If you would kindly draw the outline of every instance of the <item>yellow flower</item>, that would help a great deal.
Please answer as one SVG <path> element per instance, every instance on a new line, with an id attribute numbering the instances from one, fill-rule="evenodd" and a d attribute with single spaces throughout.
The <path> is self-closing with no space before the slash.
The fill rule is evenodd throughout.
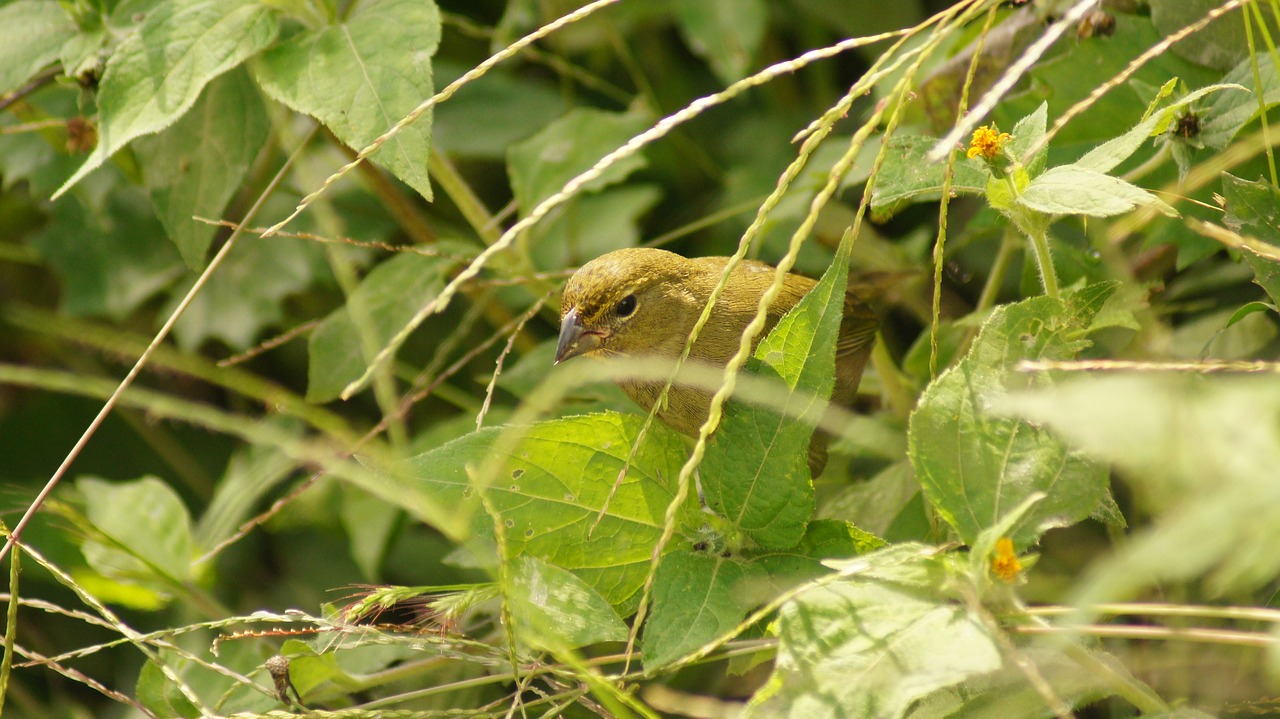
<path id="1" fill-rule="evenodd" d="M 974 158 L 980 155 L 987 159 L 994 159 L 999 155 L 1004 144 L 1013 138 L 1007 133 L 998 132 L 994 127 L 984 125 L 974 131 L 967 154 L 968 158 Z"/>
<path id="2" fill-rule="evenodd" d="M 996 552 L 991 564 L 992 572 L 1006 582 L 1011 582 L 1015 580 L 1022 569 L 1015 552 L 1012 540 L 1008 538 L 1001 538 L 997 541 Z"/>

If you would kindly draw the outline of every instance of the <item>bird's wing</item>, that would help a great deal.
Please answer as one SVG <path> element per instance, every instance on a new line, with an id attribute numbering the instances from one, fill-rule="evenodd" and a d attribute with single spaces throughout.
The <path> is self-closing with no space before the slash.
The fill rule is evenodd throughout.
<path id="1" fill-rule="evenodd" d="M 850 294 L 846 294 L 844 305 L 844 314 L 841 324 L 836 353 L 838 357 L 852 355 L 862 351 L 871 345 L 879 328 L 879 321 L 877 316 L 870 308 L 858 298 Z"/>

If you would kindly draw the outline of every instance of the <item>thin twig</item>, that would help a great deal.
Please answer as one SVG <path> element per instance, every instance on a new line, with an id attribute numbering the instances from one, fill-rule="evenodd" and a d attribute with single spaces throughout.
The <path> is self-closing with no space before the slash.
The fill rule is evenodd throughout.
<path id="1" fill-rule="evenodd" d="M 217 362 L 217 366 L 223 368 L 235 366 L 280 346 L 314 329 L 323 322 L 319 319 L 314 319 L 296 326 L 285 332 L 275 336 L 240 354 L 225 358 Z"/>
<path id="2" fill-rule="evenodd" d="M 495 368 L 487 387 L 484 401 L 476 419 L 476 432 L 482 428 L 484 419 L 490 407 L 495 390 L 497 381 L 502 371 L 505 359 L 512 350 L 519 335 L 527 321 L 536 315 L 546 303 L 551 294 L 545 295 L 525 312 L 522 316 L 518 318 L 514 328 L 511 332 L 506 345 L 496 361 Z"/>

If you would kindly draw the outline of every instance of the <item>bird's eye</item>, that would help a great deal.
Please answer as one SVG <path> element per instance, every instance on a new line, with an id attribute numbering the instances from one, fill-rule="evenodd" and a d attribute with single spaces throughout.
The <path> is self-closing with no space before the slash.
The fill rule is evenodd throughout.
<path id="1" fill-rule="evenodd" d="M 635 295 L 629 294 L 617 303 L 615 310 L 615 315 L 623 319 L 631 314 L 636 310 L 637 302 Z"/>

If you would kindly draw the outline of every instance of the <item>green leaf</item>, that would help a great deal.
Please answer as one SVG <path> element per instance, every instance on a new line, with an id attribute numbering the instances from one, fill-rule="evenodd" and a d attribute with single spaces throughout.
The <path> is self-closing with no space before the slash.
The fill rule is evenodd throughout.
<path id="1" fill-rule="evenodd" d="M 216 230 L 214 226 L 195 220 L 195 216 L 218 220 L 268 138 L 269 124 L 265 106 L 246 72 L 237 69 L 209 83 L 197 102 L 177 123 L 155 137 L 138 139 L 136 148 L 157 215 L 190 268 L 199 269 Z"/>
<path id="2" fill-rule="evenodd" d="M 279 29 L 274 15 L 267 5 L 255 0 L 176 0 L 158 5 L 135 33 L 126 36 L 111 56 L 103 74 L 98 97 L 100 114 L 99 143 L 88 159 L 52 196 L 56 199 L 135 138 L 160 131 L 174 123 L 192 107 L 206 83 L 232 69 L 273 42 Z"/>
<path id="3" fill-rule="evenodd" d="M 1272 301 L 1271 310 L 1275 310 L 1275 304 L 1280 304 L 1280 263 L 1273 259 L 1259 254 L 1249 249 L 1244 249 L 1241 254 L 1245 261 L 1253 270 L 1255 275 L 1254 282 L 1263 288 Z"/>
<path id="4" fill-rule="evenodd" d="M 201 716 L 200 710 L 185 696 L 174 682 L 165 675 L 154 659 L 149 659 L 142 667 L 135 688 L 138 701 L 155 716 L 172 717 L 180 717 L 194 719 Z"/>
<path id="5" fill-rule="evenodd" d="M 364 279 L 342 308 L 330 314 L 312 334 L 308 344 L 310 361 L 307 397 L 308 401 L 325 402 L 338 397 L 347 385 L 362 375 L 369 361 L 413 315 L 443 288 L 446 274 L 454 264 L 447 258 L 426 256 L 413 253 L 401 253 L 375 267 Z"/>
<path id="6" fill-rule="evenodd" d="M 936 142 L 937 138 L 896 133 L 890 140 L 889 154 L 873 187 L 871 209 L 879 216 L 891 215 L 905 203 L 937 200 L 941 197 L 945 163 L 926 162 L 925 157 Z M 987 172 L 980 164 L 957 157 L 951 188 L 956 194 L 981 195 L 986 186 Z"/>
<path id="7" fill-rule="evenodd" d="M 1223 84 L 1236 84 L 1253 90 L 1246 93 L 1224 93 L 1215 97 L 1199 114 L 1201 118 L 1201 132 L 1196 138 L 1208 148 L 1219 150 L 1225 148 L 1241 129 L 1257 118 L 1260 112 L 1259 93 L 1263 98 L 1263 104 L 1269 108 L 1280 102 L 1280 76 L 1277 72 L 1271 53 L 1257 53 L 1256 62 L 1261 88 L 1255 87 L 1253 59 L 1245 58 L 1222 78 Z"/>
<path id="8" fill-rule="evenodd" d="M 407 461 L 403 467 L 413 480 L 384 487 L 382 496 L 448 532 L 439 514 L 424 516 L 413 503 L 417 496 L 437 507 L 446 522 L 471 522 L 474 530 L 489 535 L 493 521 L 478 510 L 475 482 L 489 479 L 478 475 L 474 482 L 467 472 L 480 472 L 491 458 L 501 455 L 501 471 L 487 489 L 488 498 L 504 525 L 508 558 L 529 555 L 573 572 L 618 609 L 634 608 L 648 570 L 652 550 L 661 535 L 665 511 L 675 492 L 675 482 L 686 455 L 683 438 L 661 425 L 652 425 L 627 475 L 608 504 L 598 526 L 591 530 L 623 466 L 644 418 L 632 415 L 600 413 L 538 423 L 527 427 L 494 428 L 474 433 Z M 697 524 L 696 497 L 691 497 L 678 522 L 682 527 Z M 512 450 L 502 437 L 505 431 L 522 433 L 523 437 Z"/>
<path id="9" fill-rule="evenodd" d="M 1049 215 L 1071 215 L 1078 214 L 1096 217 L 1107 217 L 1127 212 L 1139 206 L 1148 205 L 1171 217 L 1179 217 L 1177 211 L 1154 195 L 1123 180 L 1075 165 L 1053 167 L 1032 180 L 1017 198 L 1017 204 Z"/>
<path id="10" fill-rule="evenodd" d="M 1268 182 L 1260 180 L 1252 183 L 1224 172 L 1223 177 L 1223 194 L 1226 199 L 1224 224 L 1239 233 L 1257 238 L 1273 245 L 1280 245 L 1280 191 Z M 1254 282 L 1265 290 L 1273 303 L 1280 302 L 1280 263 L 1261 255 L 1245 246 L 1241 251 L 1242 257 L 1255 273 Z"/>
<path id="11" fill-rule="evenodd" d="M 589 169 L 604 156 L 621 146 L 648 126 L 649 119 L 641 113 L 613 113 L 592 109 L 576 108 L 527 140 L 510 147 L 507 154 L 507 166 L 513 190 L 522 215 L 527 214 L 543 200 L 559 191 L 570 180 Z M 647 165 L 642 155 L 636 154 L 616 162 L 598 178 L 584 186 L 584 192 L 592 192 L 622 181 L 633 172 Z"/>
<path id="12" fill-rule="evenodd" d="M 516 634 L 535 647 L 555 652 L 561 652 L 603 642 L 626 641 L 628 629 L 616 612 L 602 596 L 573 574 L 533 556 L 519 556 L 509 562 L 507 600 Z"/>
<path id="13" fill-rule="evenodd" d="M 176 250 L 166 238 L 146 198 L 139 192 L 127 190 L 111 192 L 101 214 L 91 214 L 76 200 L 53 204 L 49 225 L 31 239 L 31 243 L 54 269 L 62 280 L 61 310 L 74 315 L 104 315 L 117 320 L 124 318 L 184 273 L 184 268 Z"/>
<path id="14" fill-rule="evenodd" d="M 782 607 L 778 622 L 778 647 L 774 674 L 748 705 L 744 717 L 804 716 L 808 719 L 859 717 L 895 719 L 904 715 L 913 702 L 936 690 L 957 684 L 969 678 L 1000 668 L 1001 656 L 978 618 L 970 615 L 964 608 L 895 583 L 861 580 L 814 587 Z"/>
<path id="15" fill-rule="evenodd" d="M 1100 145 L 1083 156 L 1071 166 L 1081 170 L 1087 170 L 1099 173 L 1108 173 L 1133 154 L 1151 137 L 1167 130 L 1177 113 L 1195 101 L 1211 93 L 1226 89 L 1247 91 L 1247 88 L 1237 84 L 1216 84 L 1197 89 L 1173 103 L 1154 112 L 1149 112 L 1148 116 L 1122 135 Z"/>
<path id="16" fill-rule="evenodd" d="M 909 430 L 910 459 L 927 497 L 965 543 L 972 545 L 983 531 L 1037 491 L 1047 495 L 1010 534 L 1020 549 L 1035 543 L 1046 527 L 1073 523 L 1087 517 L 1106 495 L 1107 471 L 1070 450 L 1042 428 L 993 414 L 989 408 L 1005 393 L 1030 383 L 1048 384 L 1048 378 L 1017 373 L 1016 365 L 1024 359 L 1071 359 L 1089 344 L 1081 339 L 1116 286 L 1112 284 L 1092 285 L 1064 299 L 1038 297 L 998 308 L 990 315 L 966 357 L 926 388 L 911 419 Z"/>
<path id="17" fill-rule="evenodd" d="M 76 34 L 75 24 L 60 3 L 47 0 L 19 0 L 0 9 L 0 95 L 16 90 L 45 66 L 58 58 L 61 45 Z"/>
<path id="18" fill-rule="evenodd" d="M 762 586 L 766 577 L 761 569 L 749 563 L 716 555 L 681 550 L 666 555 L 654 580 L 652 613 L 646 621 L 642 644 L 645 670 L 651 672 L 677 660 L 735 629 L 750 610 L 763 597 Z"/>
<path id="19" fill-rule="evenodd" d="M 348 539 L 351 558 L 359 568 L 365 581 L 376 582 L 381 576 L 379 570 L 392 539 L 401 528 L 399 519 L 402 515 L 399 507 L 382 499 L 351 486 L 343 486 L 341 494 L 341 504 L 338 514 Z"/>
<path id="20" fill-rule="evenodd" d="M 717 78 L 726 85 L 743 78 L 753 62 L 765 33 L 769 15 L 768 7 L 763 0 L 698 0 L 694 2 L 682 2 L 675 5 L 677 26 L 682 36 L 694 53 L 708 61 Z"/>
<path id="21" fill-rule="evenodd" d="M 1012 156 L 1020 160 L 1032 146 L 1046 134 L 1048 106 L 1048 102 L 1042 102 L 1035 111 L 1019 119 L 1011 131 L 1011 139 L 1009 143 L 1009 151 Z M 1025 170 L 1031 176 L 1039 175 L 1044 169 L 1047 162 L 1048 147 L 1043 147 L 1031 160 L 1026 163 Z M 983 172 L 984 179 L 987 173 Z"/>
<path id="22" fill-rule="evenodd" d="M 191 578 L 194 553 L 190 518 L 183 502 L 166 483 L 155 477 L 147 477 L 131 482 L 117 483 L 86 477 L 77 480 L 76 486 L 84 497 L 86 516 L 99 536 L 86 541 L 83 548 L 86 559 L 97 572 L 111 579 L 171 590 Z"/>
<path id="23" fill-rule="evenodd" d="M 824 563 L 829 560 L 845 560 L 871 552 L 886 545 L 883 540 L 845 521 L 829 519 L 817 519 L 809 523 L 805 535 L 796 546 L 783 550 L 747 550 L 743 554 L 754 566 L 763 571 L 767 578 L 768 590 L 763 599 L 771 598 L 802 584 L 827 574 L 832 570 Z"/>
<path id="24" fill-rule="evenodd" d="M 755 362 L 747 364 L 751 372 L 779 378 L 790 390 L 784 412 L 780 413 L 739 402 L 728 402 L 716 433 L 708 444 L 701 470 L 704 499 L 709 507 L 763 548 L 788 548 L 799 542 L 814 511 L 813 485 L 807 461 L 807 449 L 816 423 L 820 418 L 833 386 L 835 350 L 843 314 L 848 257 L 844 244 L 820 282 L 774 328 L 755 350 Z"/>
<path id="25" fill-rule="evenodd" d="M 1251 50 L 1240 9 L 1236 8 L 1220 19 L 1197 31 L 1194 42 L 1180 42 L 1173 45 L 1170 51 L 1195 63 L 1223 71 L 1247 56 Z M 1222 7 L 1216 0 L 1152 0 L 1149 4 L 1152 22 L 1162 35 L 1168 36 L 1197 21 L 1201 20 L 1211 11 Z M 1265 13 L 1269 17 L 1266 23 L 1270 36 L 1275 37 L 1278 30 L 1275 17 Z M 1259 31 L 1255 25 L 1253 32 L 1256 38 Z M 1256 21 L 1257 14 L 1249 19 Z M 1251 12 L 1246 6 L 1244 12 Z"/>
<path id="26" fill-rule="evenodd" d="M 1224 172 L 1222 178 L 1223 195 L 1225 199 L 1225 208 L 1224 224 L 1239 233 L 1250 235 L 1274 245 L 1280 245 L 1280 191 L 1265 180 L 1248 181 Z"/>
<path id="27" fill-rule="evenodd" d="M 289 640 L 282 645 L 281 653 L 289 657 L 289 678 L 296 691 L 305 700 L 312 691 L 328 683 L 333 683 L 340 687 L 354 687 L 355 683 L 349 675 L 339 666 L 337 656 L 334 652 L 318 652 L 306 645 L 295 640 Z"/>
<path id="28" fill-rule="evenodd" d="M 265 93 L 294 109 L 316 118 L 352 149 L 362 150 L 434 93 L 431 62 L 440 39 L 440 14 L 434 2 L 419 0 L 371 0 L 356 4 L 351 16 L 336 25 L 295 35 L 264 54 L 253 70 Z M 431 118 L 429 113 L 402 130 L 370 158 L 430 200 L 433 196 L 427 173 Z"/>

